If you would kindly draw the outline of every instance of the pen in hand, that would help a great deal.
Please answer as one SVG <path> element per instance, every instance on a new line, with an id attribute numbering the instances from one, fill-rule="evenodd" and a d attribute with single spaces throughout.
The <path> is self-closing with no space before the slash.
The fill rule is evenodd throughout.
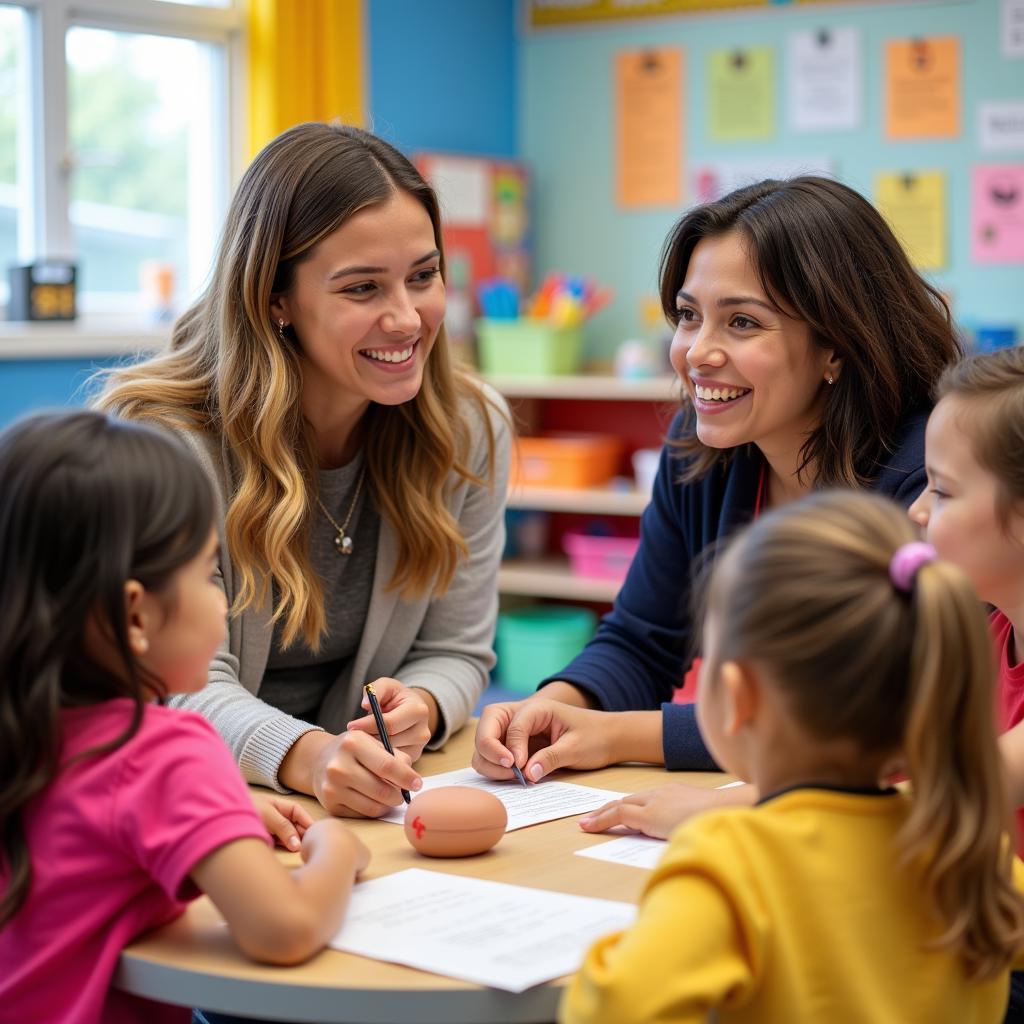
<path id="1" fill-rule="evenodd" d="M 368 683 L 364 687 L 380 738 L 387 752 L 393 755 L 394 753 L 386 728 L 380 706 L 372 684 Z M 410 803 L 411 797 L 408 790 L 401 789 L 401 794 L 406 804 Z"/>
<path id="2" fill-rule="evenodd" d="M 512 770 L 517 780 L 523 787 L 527 787 L 527 783 L 521 769 L 513 761 Z"/>

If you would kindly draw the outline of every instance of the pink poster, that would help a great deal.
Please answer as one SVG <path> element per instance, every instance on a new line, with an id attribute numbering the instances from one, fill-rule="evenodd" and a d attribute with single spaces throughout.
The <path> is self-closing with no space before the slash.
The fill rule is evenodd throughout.
<path id="1" fill-rule="evenodd" d="M 972 222 L 971 226 L 972 240 L 971 250 L 973 262 L 987 264 L 1024 263 L 1024 164 L 975 165 L 973 172 Z"/>

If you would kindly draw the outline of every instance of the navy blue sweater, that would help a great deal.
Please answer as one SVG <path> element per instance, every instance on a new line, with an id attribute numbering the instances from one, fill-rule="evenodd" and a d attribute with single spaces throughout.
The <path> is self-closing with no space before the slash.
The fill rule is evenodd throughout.
<path id="1" fill-rule="evenodd" d="M 696 556 L 752 518 L 763 457 L 752 444 L 737 450 L 725 470 L 717 466 L 698 482 L 680 484 L 680 461 L 663 448 L 652 499 L 641 519 L 641 543 L 617 599 L 586 648 L 563 670 L 539 685 L 558 679 L 568 681 L 589 694 L 606 711 L 651 710 L 662 704 L 664 763 L 669 770 L 714 770 L 718 768 L 704 745 L 697 726 L 694 705 L 669 703 L 699 645 L 692 641 L 691 581 L 702 561 Z M 907 418 L 895 453 L 878 469 L 871 489 L 908 507 L 925 486 L 924 441 L 926 411 Z M 669 435 L 677 437 L 683 416 L 678 414 Z"/>

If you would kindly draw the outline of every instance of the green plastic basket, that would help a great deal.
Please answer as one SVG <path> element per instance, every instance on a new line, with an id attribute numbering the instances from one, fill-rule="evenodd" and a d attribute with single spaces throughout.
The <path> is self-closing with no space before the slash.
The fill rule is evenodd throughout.
<path id="1" fill-rule="evenodd" d="M 526 693 L 533 692 L 540 680 L 560 671 L 579 653 L 592 636 L 597 622 L 595 614 L 587 609 L 568 606 L 532 606 L 501 613 L 498 617 L 496 639 L 497 666 L 495 672 L 496 681 L 503 687 Z"/>
<path id="2" fill-rule="evenodd" d="M 502 320 L 481 319 L 476 321 L 476 330 L 480 368 L 485 374 L 517 376 L 542 376 L 574 374 L 581 368 L 583 350 L 583 326 L 555 327 L 543 321 L 530 319 Z"/>

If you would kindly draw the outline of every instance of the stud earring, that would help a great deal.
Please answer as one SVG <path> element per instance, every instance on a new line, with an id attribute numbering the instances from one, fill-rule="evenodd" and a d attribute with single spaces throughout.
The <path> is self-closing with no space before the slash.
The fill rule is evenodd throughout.
<path id="1" fill-rule="evenodd" d="M 826 380 L 828 385 L 830 385 L 830 386 L 834 384 L 834 378 L 832 374 L 831 373 L 827 376 Z"/>

